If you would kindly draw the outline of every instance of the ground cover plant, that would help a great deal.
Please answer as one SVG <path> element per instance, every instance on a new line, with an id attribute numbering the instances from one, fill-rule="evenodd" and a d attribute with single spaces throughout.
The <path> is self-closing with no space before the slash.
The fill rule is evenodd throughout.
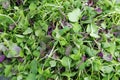
<path id="1" fill-rule="evenodd" d="M 0 80 L 119 80 L 120 76 L 120 0 L 0 0 Z"/>

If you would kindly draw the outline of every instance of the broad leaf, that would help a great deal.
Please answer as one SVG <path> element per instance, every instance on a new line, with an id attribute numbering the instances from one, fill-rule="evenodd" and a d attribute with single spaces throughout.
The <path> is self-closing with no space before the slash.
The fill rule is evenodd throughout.
<path id="1" fill-rule="evenodd" d="M 28 29 L 24 31 L 26 32 L 22 33 L 25 35 L 32 33 L 34 31 L 30 28 L 26 28 Z"/>
<path id="2" fill-rule="evenodd" d="M 31 69 L 30 69 L 32 73 L 36 74 L 37 72 L 37 61 L 35 60 L 33 60 L 30 65 L 31 67 Z"/>
<path id="3" fill-rule="evenodd" d="M 87 33 L 89 33 L 91 37 L 97 38 L 101 38 L 100 37 L 98 34 L 98 28 L 95 24 L 91 24 L 87 26 L 87 31 L 86 29 Z"/>
<path id="4" fill-rule="evenodd" d="M 6 65 L 5 68 L 4 72 L 5 70 L 5 76 L 9 76 L 11 73 L 12 65 Z"/>
<path id="5" fill-rule="evenodd" d="M 102 71 L 104 73 L 110 73 L 114 70 L 112 66 L 102 66 L 101 72 Z"/>
<path id="6" fill-rule="evenodd" d="M 78 22 L 79 18 L 80 18 L 81 12 L 79 8 L 75 9 L 71 12 L 69 14 L 68 12 L 68 17 L 71 22 Z"/>
<path id="7" fill-rule="evenodd" d="M 28 75 L 28 76 L 26 80 L 36 80 L 35 76 L 36 78 L 35 74 L 31 73 L 29 74 Z"/>
<path id="8" fill-rule="evenodd" d="M 79 23 L 75 23 L 71 25 L 73 25 L 73 31 L 76 33 L 78 33 L 81 28 L 80 24 Z"/>
<path id="9" fill-rule="evenodd" d="M 50 63 L 51 67 L 55 67 L 56 65 L 56 61 L 50 61 Z"/>
<path id="10" fill-rule="evenodd" d="M 71 59 L 67 57 L 63 57 L 61 61 L 61 63 L 64 67 L 69 68 L 70 68 L 71 64 Z"/>
<path id="11" fill-rule="evenodd" d="M 12 43 L 14 44 L 9 45 L 9 53 L 7 55 L 8 58 L 15 57 L 22 57 L 23 56 L 22 52 L 21 47 L 20 47 L 16 44 Z"/>
<path id="12" fill-rule="evenodd" d="M 29 7 L 30 11 L 34 11 L 37 7 L 36 4 L 32 3 L 31 3 Z"/>

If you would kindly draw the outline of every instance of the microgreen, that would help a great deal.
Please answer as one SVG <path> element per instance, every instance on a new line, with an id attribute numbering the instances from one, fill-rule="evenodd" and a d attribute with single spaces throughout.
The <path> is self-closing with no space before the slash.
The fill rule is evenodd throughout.
<path id="1" fill-rule="evenodd" d="M 0 80 L 119 80 L 120 76 L 120 0 L 0 0 Z"/>

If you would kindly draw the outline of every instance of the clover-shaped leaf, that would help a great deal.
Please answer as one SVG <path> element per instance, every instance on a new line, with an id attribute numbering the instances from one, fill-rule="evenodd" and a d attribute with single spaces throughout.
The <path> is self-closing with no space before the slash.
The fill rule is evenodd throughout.
<path id="1" fill-rule="evenodd" d="M 68 12 L 68 17 L 71 22 L 78 22 L 79 18 L 81 14 L 81 12 L 79 8 L 75 9 L 71 12 L 69 14 Z"/>

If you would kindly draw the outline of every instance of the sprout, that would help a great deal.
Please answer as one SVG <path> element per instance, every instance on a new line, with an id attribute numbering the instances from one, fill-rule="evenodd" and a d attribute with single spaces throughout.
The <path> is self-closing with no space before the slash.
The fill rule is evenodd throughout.
<path id="1" fill-rule="evenodd" d="M 113 58 L 111 54 L 109 55 L 107 55 L 103 56 L 103 59 L 107 61 L 112 61 Z"/>
<path id="2" fill-rule="evenodd" d="M 103 58 L 103 54 L 104 53 L 100 52 L 98 54 L 99 57 Z"/>
<path id="3" fill-rule="evenodd" d="M 120 63 L 120 57 L 119 57 L 117 59 Z"/>
<path id="4" fill-rule="evenodd" d="M 5 55 L 0 55 L 0 63 L 4 61 L 5 57 Z"/>
<path id="5" fill-rule="evenodd" d="M 99 13 L 102 13 L 102 9 L 98 7 L 96 9 L 95 7 L 95 11 Z"/>
<path id="6" fill-rule="evenodd" d="M 92 6 L 94 4 L 93 0 L 88 0 L 87 4 L 88 6 Z"/>
<path id="7" fill-rule="evenodd" d="M 23 62 L 24 60 L 22 57 L 18 57 L 18 60 L 19 62 Z"/>
<path id="8" fill-rule="evenodd" d="M 86 60 L 87 59 L 85 55 L 83 56 L 82 57 L 82 61 L 85 62 Z"/>

